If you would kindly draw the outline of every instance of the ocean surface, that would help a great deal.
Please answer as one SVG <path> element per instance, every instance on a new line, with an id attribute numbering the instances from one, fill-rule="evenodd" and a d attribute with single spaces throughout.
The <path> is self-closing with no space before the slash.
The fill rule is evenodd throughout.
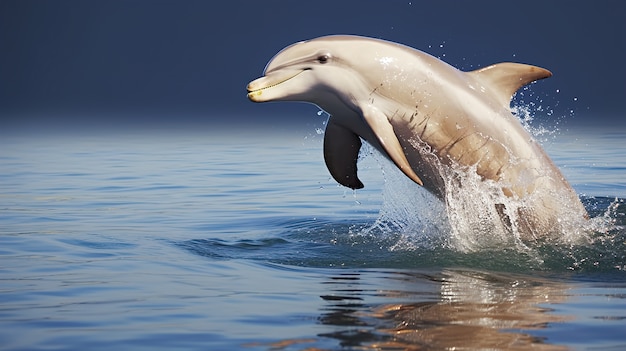
<path id="1" fill-rule="evenodd" d="M 322 160 L 322 125 L 305 130 L 247 130 L 199 128 L 193 131 L 152 130 L 21 133 L 2 132 L 0 141 L 0 350 L 425 350 L 456 349 L 507 350 L 626 350 L 626 130 L 571 129 L 540 137 L 550 155 L 576 189 L 592 217 L 576 243 L 549 242 L 504 245 L 485 231 L 482 242 L 461 248 L 450 244 L 447 229 L 431 225 L 441 220 L 437 204 L 372 150 L 363 152 L 358 168 L 366 188 L 354 191 L 338 186 L 330 177 Z"/>

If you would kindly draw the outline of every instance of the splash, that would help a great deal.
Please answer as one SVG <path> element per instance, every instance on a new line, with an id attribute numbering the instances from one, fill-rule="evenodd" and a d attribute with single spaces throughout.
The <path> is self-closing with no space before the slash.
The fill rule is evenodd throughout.
<path id="1" fill-rule="evenodd" d="M 445 185 L 444 202 L 438 199 L 423 188 L 417 186 L 408 179 L 388 160 L 370 146 L 362 151 L 361 157 L 373 157 L 381 169 L 384 177 L 383 202 L 378 218 L 372 226 L 360 231 L 365 235 L 397 236 L 398 240 L 389 250 L 413 250 L 423 248 L 443 248 L 465 253 L 506 249 L 535 256 L 541 261 L 538 248 L 547 246 L 567 248 L 589 245 L 598 234 L 609 232 L 615 223 L 610 220 L 615 214 L 609 208 L 601 216 L 587 220 L 580 217 L 569 195 L 555 190 L 549 195 L 559 204 L 560 213 L 548 233 L 539 233 L 533 230 L 528 219 L 530 205 L 534 200 L 531 196 L 523 199 L 510 197 L 503 193 L 504 184 L 496 181 L 482 179 L 472 167 L 437 165 Z M 528 130 L 536 137 L 553 137 L 558 131 L 541 126 L 532 126 L 532 107 L 525 106 L 516 108 L 516 114 Z M 434 154 L 429 162 L 440 162 Z"/>
<path id="2" fill-rule="evenodd" d="M 446 246 L 445 239 L 441 234 L 451 231 L 445 206 L 441 201 L 424 189 L 415 185 L 412 181 L 399 171 L 393 163 L 368 144 L 364 144 L 362 150 L 361 157 L 373 157 L 382 170 L 384 182 L 382 195 L 383 201 L 378 217 L 372 226 L 363 230 L 361 234 L 372 235 L 382 235 L 393 234 L 398 235 L 398 241 L 389 249 L 394 250 L 411 250 L 419 248 L 434 248 L 442 246 Z"/>
<path id="3" fill-rule="evenodd" d="M 398 260 L 403 265 L 449 264 L 507 270 L 608 271 L 626 271 L 626 207 L 623 199 L 583 198 L 586 206 L 592 216 L 589 220 L 563 215 L 554 226 L 559 235 L 546 237 L 539 240 L 524 241 L 516 224 L 519 220 L 517 208 L 524 207 L 524 202 L 504 196 L 496 182 L 484 182 L 473 172 L 450 169 L 445 179 L 447 189 L 444 203 L 415 184 L 397 170 L 394 164 L 372 148 L 367 146 L 363 157 L 375 158 L 384 175 L 383 202 L 377 220 L 367 227 L 353 226 L 348 240 L 350 244 L 368 242 L 393 256 L 386 256 L 381 250 L 373 260 L 379 265 L 391 264 Z M 509 226 L 502 222 L 500 214 L 495 206 L 495 201 L 504 204 L 513 224 Z"/>

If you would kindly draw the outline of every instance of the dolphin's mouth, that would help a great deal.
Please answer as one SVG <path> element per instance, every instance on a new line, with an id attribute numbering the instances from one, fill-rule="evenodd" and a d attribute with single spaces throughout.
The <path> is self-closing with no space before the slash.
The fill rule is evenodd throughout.
<path id="1" fill-rule="evenodd" d="M 303 70 L 283 70 L 276 72 L 271 73 L 265 76 L 259 78 L 249 83 L 247 87 L 248 94 L 247 95 L 249 99 L 253 101 L 258 102 L 264 101 L 261 97 L 264 91 L 279 85 L 297 76 L 307 70 L 305 69 Z"/>

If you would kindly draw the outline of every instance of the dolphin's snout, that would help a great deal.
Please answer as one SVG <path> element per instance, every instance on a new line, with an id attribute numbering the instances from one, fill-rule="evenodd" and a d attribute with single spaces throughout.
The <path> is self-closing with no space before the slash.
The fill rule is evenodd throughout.
<path id="1" fill-rule="evenodd" d="M 257 79 L 250 82 L 246 87 L 248 93 L 247 94 L 248 99 L 253 102 L 261 102 L 260 97 L 263 93 L 264 85 L 263 87 L 262 81 L 264 77 L 261 77 Z"/>
<path id="2" fill-rule="evenodd" d="M 301 69 L 282 69 L 284 70 L 275 71 L 250 82 L 247 87 L 248 97 L 251 101 L 258 102 L 272 101 L 273 100 L 282 99 L 292 93 L 293 85 L 290 89 L 288 84 L 284 84 L 290 81 L 297 76 L 306 71 Z"/>

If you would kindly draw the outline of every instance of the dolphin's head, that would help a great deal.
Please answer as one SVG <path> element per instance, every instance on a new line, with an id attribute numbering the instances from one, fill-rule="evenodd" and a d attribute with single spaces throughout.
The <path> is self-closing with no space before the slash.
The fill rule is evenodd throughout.
<path id="1" fill-rule="evenodd" d="M 322 106 L 333 100 L 341 100 L 350 99 L 340 92 L 348 92 L 355 93 L 364 88 L 363 77 L 359 72 L 368 61 L 363 58 L 362 41 L 367 41 L 367 38 L 344 36 L 329 36 L 296 43 L 285 48 L 272 58 L 264 70 L 264 76 L 253 81 L 248 84 L 248 98 L 254 102 L 281 101 L 306 101 Z"/>

